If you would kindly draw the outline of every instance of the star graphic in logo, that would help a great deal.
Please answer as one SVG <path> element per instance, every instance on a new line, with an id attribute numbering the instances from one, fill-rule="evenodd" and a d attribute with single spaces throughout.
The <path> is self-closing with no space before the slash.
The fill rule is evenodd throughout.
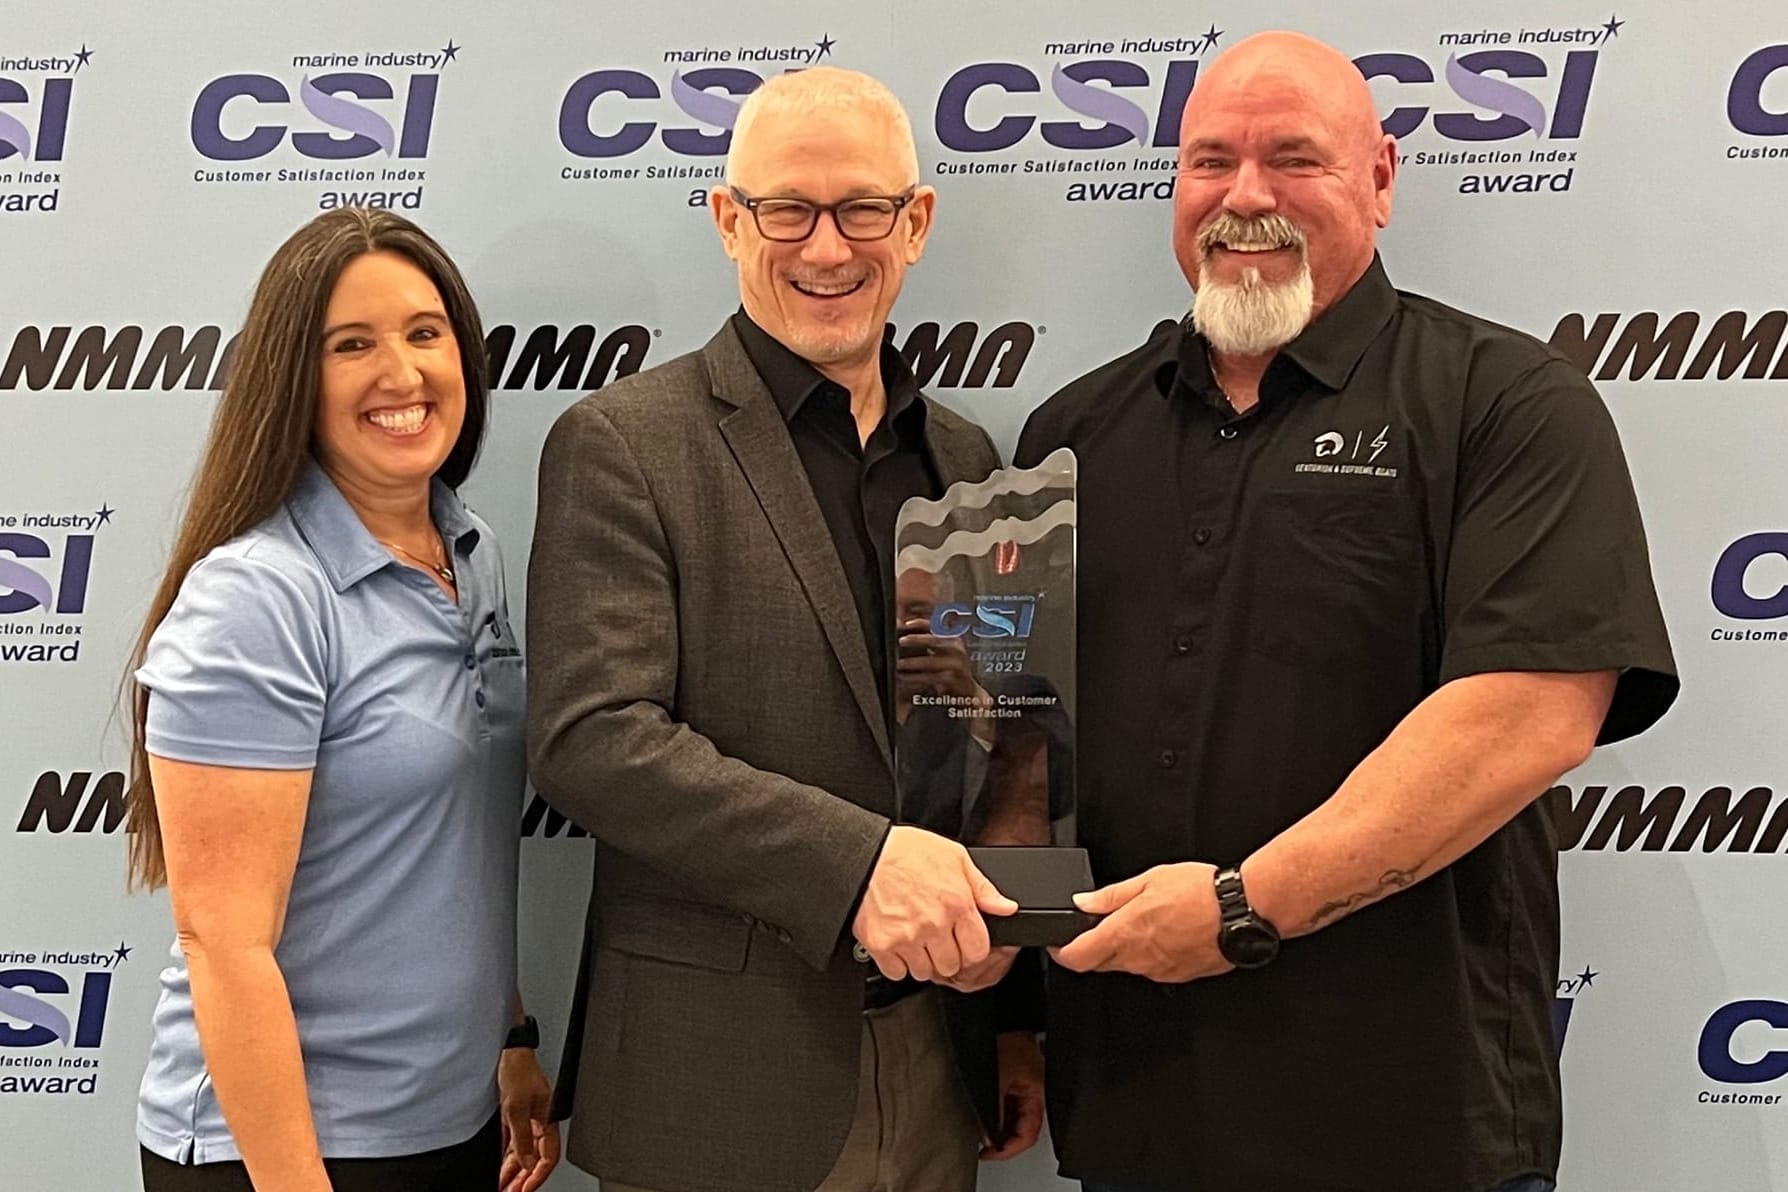
<path id="1" fill-rule="evenodd" d="M 109 524 L 110 519 L 115 510 L 106 505 L 102 501 L 102 507 L 96 512 L 95 516 L 97 520 L 95 524 L 95 529 L 99 526 Z"/>
<path id="2" fill-rule="evenodd" d="M 78 71 L 82 66 L 87 65 L 93 53 L 83 42 L 81 50 L 74 55 L 76 62 L 75 70 Z"/>
<path id="3" fill-rule="evenodd" d="M 1577 974 L 1576 978 L 1579 983 L 1579 990 L 1591 988 L 1593 984 L 1593 980 L 1601 974 L 1592 971 L 1587 964 L 1582 973 Z"/>
<path id="4" fill-rule="evenodd" d="M 1605 32 L 1603 40 L 1604 42 L 1613 37 L 1618 35 L 1620 27 L 1626 23 L 1617 19 L 1615 14 L 1611 13 L 1610 20 L 1601 27 Z"/>
<path id="5" fill-rule="evenodd" d="M 114 954 L 115 958 L 114 963 L 114 967 L 128 958 L 132 950 L 121 940 Z"/>
<path id="6" fill-rule="evenodd" d="M 458 51 L 464 47 L 455 45 L 451 39 L 440 51 L 443 56 L 443 65 L 447 62 L 455 61 Z"/>
<path id="7" fill-rule="evenodd" d="M 1213 23 L 1203 36 L 1203 44 L 1199 52 L 1207 52 L 1214 48 L 1218 40 L 1226 31 L 1217 30 Z"/>
<path id="8" fill-rule="evenodd" d="M 829 55 L 835 43 L 835 39 L 831 39 L 828 33 L 822 35 L 820 41 L 816 43 L 818 51 L 816 55 L 816 61 Z"/>

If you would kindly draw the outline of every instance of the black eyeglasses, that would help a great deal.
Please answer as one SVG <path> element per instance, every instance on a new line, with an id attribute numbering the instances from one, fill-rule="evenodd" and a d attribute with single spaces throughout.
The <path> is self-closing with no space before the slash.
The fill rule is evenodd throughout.
<path id="1" fill-rule="evenodd" d="M 818 204 L 799 198 L 757 198 L 749 196 L 736 187 L 729 187 L 732 199 L 752 213 L 758 231 L 768 240 L 780 242 L 797 242 L 805 240 L 815 231 L 821 213 L 830 213 L 841 236 L 846 240 L 859 242 L 879 240 L 891 235 L 901 210 L 913 200 L 915 186 L 892 196 L 861 196 L 830 204 Z"/>

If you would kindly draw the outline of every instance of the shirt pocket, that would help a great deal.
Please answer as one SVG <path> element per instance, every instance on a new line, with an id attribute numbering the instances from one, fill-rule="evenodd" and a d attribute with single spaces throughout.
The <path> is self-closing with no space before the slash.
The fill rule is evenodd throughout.
<path id="1" fill-rule="evenodd" d="M 1409 636 L 1419 633 L 1424 604 L 1423 553 L 1406 500 L 1397 494 L 1302 490 L 1266 492 L 1258 507 L 1252 536 L 1255 543 L 1244 586 L 1243 638 L 1246 649 L 1302 669 L 1341 670 L 1371 665 L 1389 655 L 1401 656 Z"/>

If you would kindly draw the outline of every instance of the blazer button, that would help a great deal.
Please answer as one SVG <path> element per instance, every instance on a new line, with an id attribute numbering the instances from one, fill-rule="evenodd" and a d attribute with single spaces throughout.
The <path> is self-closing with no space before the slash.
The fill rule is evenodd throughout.
<path id="1" fill-rule="evenodd" d="M 792 941 L 791 934 L 785 929 L 779 927 L 774 929 L 774 936 L 781 942 L 786 944 Z"/>

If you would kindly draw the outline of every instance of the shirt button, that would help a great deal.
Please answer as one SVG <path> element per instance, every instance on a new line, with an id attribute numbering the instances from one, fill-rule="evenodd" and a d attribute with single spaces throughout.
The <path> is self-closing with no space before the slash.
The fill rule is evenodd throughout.
<path id="1" fill-rule="evenodd" d="M 1178 759 L 1178 754 L 1173 749 L 1162 749 L 1158 755 L 1158 761 L 1161 767 L 1165 769 L 1170 769 L 1175 765 Z"/>
<path id="2" fill-rule="evenodd" d="M 1180 635 L 1175 638 L 1172 644 L 1174 653 L 1182 656 L 1190 653 L 1193 647 L 1192 638 L 1188 635 Z"/>
<path id="3" fill-rule="evenodd" d="M 467 654 L 464 659 L 464 664 L 467 670 L 475 669 L 476 665 L 475 655 L 471 654 Z"/>
<path id="4" fill-rule="evenodd" d="M 1207 528 L 1197 528 L 1193 534 L 1193 539 L 1196 544 L 1201 546 L 1206 544 L 1209 540 L 1211 536 L 1211 531 Z"/>
<path id="5" fill-rule="evenodd" d="M 486 707 L 486 697 L 483 691 L 479 689 L 474 696 L 475 704 L 480 708 Z"/>
<path id="6" fill-rule="evenodd" d="M 1220 438 L 1226 440 L 1232 440 L 1236 438 L 1239 432 L 1235 427 L 1226 425 L 1220 428 L 1217 433 Z"/>

